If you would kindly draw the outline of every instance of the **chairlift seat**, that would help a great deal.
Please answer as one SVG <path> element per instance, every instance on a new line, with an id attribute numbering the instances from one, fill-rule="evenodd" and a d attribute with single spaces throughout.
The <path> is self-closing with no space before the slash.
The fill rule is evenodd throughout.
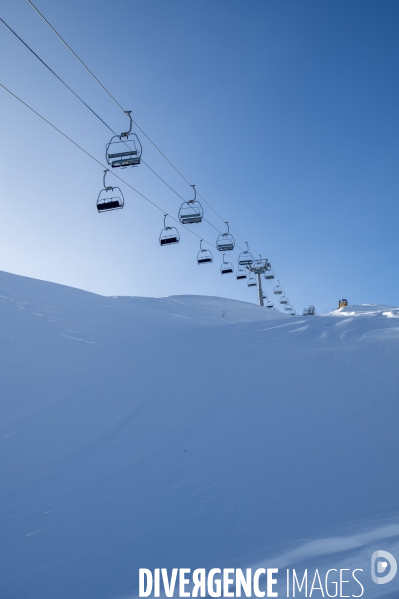
<path id="1" fill-rule="evenodd" d="M 275 277 L 274 272 L 272 271 L 266 271 L 264 276 L 266 280 L 273 280 Z"/>
<path id="2" fill-rule="evenodd" d="M 165 245 L 169 245 L 179 243 L 179 239 L 177 235 L 175 234 L 169 234 L 171 235 L 167 235 L 161 236 L 160 240 L 160 244 L 161 246 Z"/>
<path id="3" fill-rule="evenodd" d="M 203 257 L 198 257 L 197 261 L 199 265 L 200 264 L 211 263 L 213 262 L 213 258 L 210 256 L 201 256 Z"/>
<path id="4" fill-rule="evenodd" d="M 181 223 L 185 225 L 187 224 L 191 224 L 200 223 L 202 220 L 202 215 L 198 213 L 191 213 L 193 214 L 181 215 L 180 220 Z"/>
<path id="5" fill-rule="evenodd" d="M 121 158 L 135 156 L 138 154 L 137 151 L 133 150 L 132 151 L 122 152 L 110 154 L 108 154 L 109 159 L 110 158 Z"/>
<path id="6" fill-rule="evenodd" d="M 122 209 L 123 205 L 119 199 L 115 199 L 113 198 L 109 200 L 105 200 L 100 203 L 97 204 L 97 208 L 98 212 L 100 212 L 118 209 Z"/>
<path id="7" fill-rule="evenodd" d="M 118 160 L 114 160 L 110 163 L 112 168 L 124 167 L 129 166 L 135 166 L 140 164 L 140 157 L 135 156 L 137 157 L 126 158 L 128 157 Z"/>
<path id="8" fill-rule="evenodd" d="M 217 247 L 218 251 L 224 252 L 225 251 L 230 251 L 234 249 L 234 244 L 230 239 L 226 238 L 225 239 L 219 240 L 217 242 Z"/>

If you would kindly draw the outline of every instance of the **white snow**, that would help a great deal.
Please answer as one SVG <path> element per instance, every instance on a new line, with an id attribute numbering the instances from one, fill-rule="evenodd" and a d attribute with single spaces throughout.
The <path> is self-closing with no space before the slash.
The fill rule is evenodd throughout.
<path id="1" fill-rule="evenodd" d="M 369 574 L 371 553 L 378 549 L 399 553 L 399 479 L 398 475 L 399 347 L 398 307 L 372 305 L 352 306 L 321 316 L 295 318 L 247 303 L 213 297 L 113 298 L 0 272 L 1 415 L 0 420 L 0 596 L 9 599 L 113 599 L 138 595 L 138 568 L 228 567 L 363 568 L 367 599 L 399 592 L 398 579 L 385 586 L 372 584 Z"/>

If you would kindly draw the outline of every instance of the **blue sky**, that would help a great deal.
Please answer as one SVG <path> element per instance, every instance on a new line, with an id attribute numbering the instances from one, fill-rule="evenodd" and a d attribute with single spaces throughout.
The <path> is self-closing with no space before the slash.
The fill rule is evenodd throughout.
<path id="1" fill-rule="evenodd" d="M 395 1 L 249 1 L 223 0 L 194 2 L 71 0 L 37 0 L 36 5 L 146 132 L 199 191 L 243 238 L 270 260 L 289 297 L 298 310 L 313 302 L 319 311 L 334 308 L 339 297 L 347 297 L 351 303 L 398 303 L 397 257 L 399 120 L 398 115 L 399 4 Z M 162 214 L 121 184 L 126 200 L 125 210 L 98 215 L 94 205 L 102 183 L 102 169 L 0 89 L 0 102 L 2 217 L 0 221 L 1 269 L 111 295 L 121 294 L 159 296 L 186 293 L 216 295 L 256 302 L 256 290 L 218 272 L 223 257 L 214 251 L 214 265 L 197 267 L 198 238 L 181 229 L 181 244 L 163 249 L 157 243 L 163 220 Z M 102 161 L 109 131 L 85 108 L 0 24 L 1 82 Z M 2 16 L 26 42 L 118 132 L 126 128 L 126 119 L 24 0 L 16 0 L 3 6 Z M 118 172 L 123 178 L 175 217 L 181 201 L 144 166 Z M 190 199 L 190 189 L 141 135 L 144 159 L 182 195 Z M 192 230 L 213 244 L 217 234 L 208 224 L 192 225 Z M 204 204 L 205 216 L 221 231 L 224 225 Z"/>

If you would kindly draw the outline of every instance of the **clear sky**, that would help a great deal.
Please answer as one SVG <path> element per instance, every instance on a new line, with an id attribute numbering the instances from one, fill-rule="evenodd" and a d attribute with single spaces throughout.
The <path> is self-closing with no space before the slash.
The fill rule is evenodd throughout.
<path id="1" fill-rule="evenodd" d="M 323 0 L 213 1 L 161 0 L 105 2 L 101 0 L 35 0 L 35 4 L 111 92 L 184 175 L 238 233 L 269 260 L 297 311 L 312 303 L 320 311 L 334 308 L 340 296 L 354 303 L 399 304 L 399 284 L 397 274 L 398 245 L 399 135 L 399 3 L 395 0 Z M 0 89 L 1 172 L 0 269 L 111 295 L 160 296 L 185 293 L 223 296 L 256 302 L 256 290 L 230 276 L 220 276 L 221 253 L 215 252 L 212 266 L 196 266 L 199 239 L 180 227 L 181 241 L 176 247 L 160 248 L 158 240 L 164 215 L 122 184 L 126 204 L 123 210 L 98 215 L 94 204 L 102 185 L 102 169 L 5 92 Z M 0 22 L 0 81 L 101 161 L 110 132 L 52 76 Z M 128 121 L 24 0 L 3 3 L 1 17 L 117 132 L 125 130 Z M 182 201 L 143 165 L 118 171 L 119 175 L 175 217 Z M 141 135 L 144 159 L 180 194 L 190 200 L 190 189 Z M 218 233 L 205 223 L 190 226 L 199 235 L 213 244 Z M 205 216 L 221 231 L 223 222 L 204 204 Z"/>

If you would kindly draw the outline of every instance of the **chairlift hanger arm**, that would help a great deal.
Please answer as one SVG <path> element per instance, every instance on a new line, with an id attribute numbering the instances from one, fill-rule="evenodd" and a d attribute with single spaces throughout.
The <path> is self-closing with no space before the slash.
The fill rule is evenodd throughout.
<path id="1" fill-rule="evenodd" d="M 126 137 L 131 133 L 132 127 L 132 122 L 131 111 L 125 111 L 125 112 L 128 117 L 130 122 L 129 128 L 130 129 L 126 132 L 121 133 L 120 137 Z"/>
<path id="2" fill-rule="evenodd" d="M 105 169 L 104 171 L 103 178 L 103 183 L 104 189 L 109 190 L 113 190 L 113 187 L 111 186 L 107 186 L 105 181 L 106 177 L 106 173 L 109 172 L 109 169 Z"/>

